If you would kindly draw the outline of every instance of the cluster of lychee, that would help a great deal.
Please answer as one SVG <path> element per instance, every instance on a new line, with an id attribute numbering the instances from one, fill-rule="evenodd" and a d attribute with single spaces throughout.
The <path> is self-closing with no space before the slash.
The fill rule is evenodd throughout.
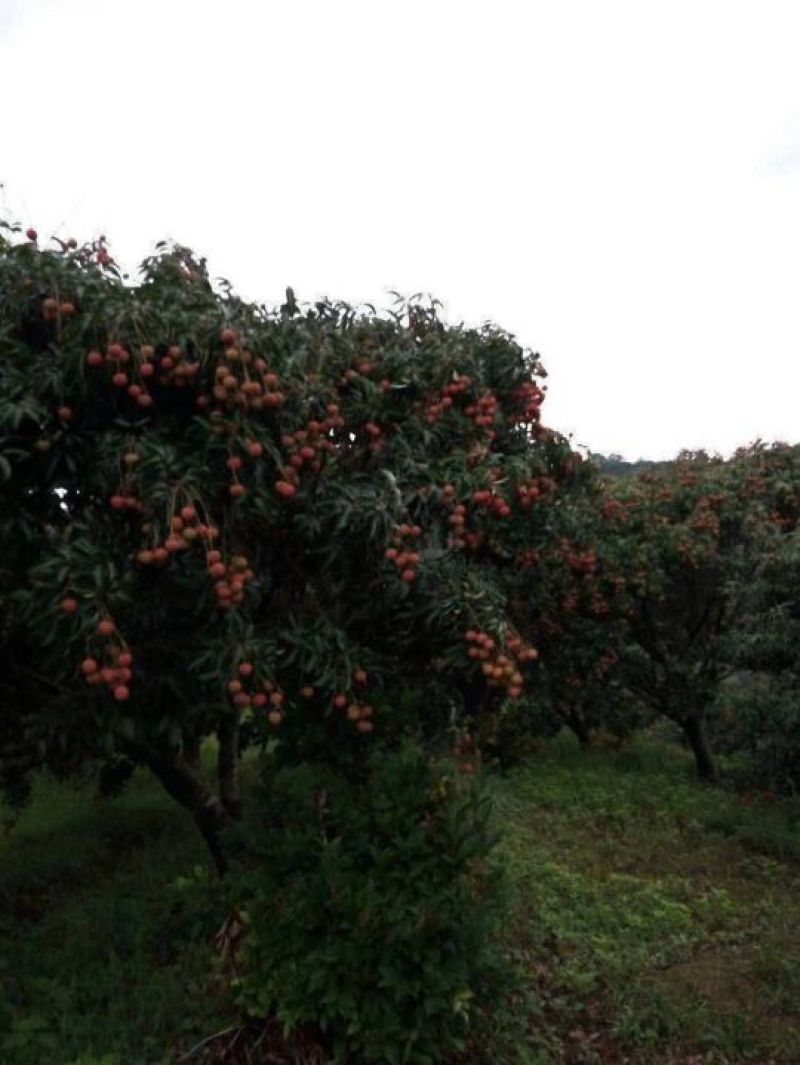
<path id="1" fill-rule="evenodd" d="M 480 530 L 473 532 L 464 532 L 462 545 L 465 551 L 469 551 L 476 552 L 486 541 L 486 534 Z"/>
<path id="2" fill-rule="evenodd" d="M 427 403 L 424 412 L 425 420 L 431 425 L 436 424 L 441 418 L 453 405 L 454 397 L 466 391 L 473 383 L 472 378 L 467 375 L 457 375 L 443 390 L 440 398 L 434 398 Z"/>
<path id="3" fill-rule="evenodd" d="M 45 321 L 56 321 L 60 318 L 68 319 L 74 316 L 77 312 L 74 304 L 68 300 L 60 301 L 53 297 L 48 297 L 43 300 L 42 307 L 42 316 Z"/>
<path id="4" fill-rule="evenodd" d="M 163 542 L 157 543 L 152 547 L 143 547 L 137 552 L 136 559 L 142 565 L 160 564 L 167 562 L 172 555 L 188 549 L 197 542 L 208 544 L 219 538 L 219 531 L 217 527 L 200 521 L 196 507 L 192 504 L 186 504 L 175 514 L 171 516 L 168 525 L 169 531 Z M 152 524 L 148 522 L 141 528 L 146 535 L 152 532 Z"/>
<path id="5" fill-rule="evenodd" d="M 532 381 L 527 381 L 513 394 L 522 409 L 510 419 L 512 423 L 526 423 L 537 422 L 540 416 L 540 409 L 545 397 L 545 391 Z"/>
<path id="6" fill-rule="evenodd" d="M 122 486 L 110 497 L 109 505 L 114 510 L 118 511 L 127 510 L 140 512 L 144 509 L 141 502 L 133 493 L 133 489 Z"/>
<path id="7" fill-rule="evenodd" d="M 422 558 L 419 552 L 408 548 L 413 548 L 417 539 L 422 535 L 422 528 L 418 525 L 401 524 L 397 526 L 393 540 L 393 545 L 385 550 L 384 557 L 393 564 L 401 575 L 401 579 L 407 583 L 412 583 L 416 580 L 418 567 Z"/>
<path id="8" fill-rule="evenodd" d="M 133 655 L 118 637 L 115 623 L 109 618 L 104 618 L 97 625 L 97 635 L 104 638 L 105 642 L 97 657 L 89 656 L 81 662 L 81 671 L 87 683 L 93 686 L 106 685 L 117 701 L 124 702 L 130 698 L 130 683 L 132 679 Z"/>
<path id="9" fill-rule="evenodd" d="M 153 376 L 149 370 L 150 366 L 157 373 L 159 383 L 164 386 L 185 387 L 197 377 L 200 369 L 200 363 L 195 359 L 188 358 L 186 353 L 180 345 L 174 344 L 168 347 L 165 353 L 157 360 L 155 350 L 151 345 L 143 346 L 141 350 L 142 364 L 140 368 L 140 374 L 146 365 L 149 369 L 144 373 L 144 377 Z"/>
<path id="10" fill-rule="evenodd" d="M 608 499 L 603 504 L 601 513 L 604 519 L 611 521 L 617 521 L 624 522 L 628 520 L 630 516 L 628 509 L 625 504 L 618 500 L 614 499 Z"/>
<path id="11" fill-rule="evenodd" d="M 517 485 L 517 493 L 521 508 L 526 511 L 531 509 L 542 494 L 540 487 L 536 484 L 528 485 L 524 484 Z"/>
<path id="12" fill-rule="evenodd" d="M 374 707 L 357 696 L 351 693 L 347 694 L 340 692 L 333 697 L 333 706 L 338 710 L 343 711 L 346 717 L 355 727 L 358 732 L 366 734 L 372 732 L 374 728 L 374 723 L 372 719 L 374 715 Z M 353 686 L 365 687 L 368 682 L 368 676 L 365 670 L 358 668 L 353 675 Z"/>
<path id="13" fill-rule="evenodd" d="M 236 676 L 228 682 L 227 689 L 233 703 L 240 710 L 251 708 L 258 711 L 269 706 L 267 717 L 270 724 L 274 726 L 280 725 L 285 715 L 284 707 L 286 700 L 285 692 L 275 682 L 267 681 L 259 685 L 255 683 L 255 667 L 251 662 L 245 661 L 239 664 Z"/>
<path id="14" fill-rule="evenodd" d="M 511 514 L 511 509 L 508 503 L 503 496 L 488 489 L 481 489 L 473 493 L 473 502 L 479 507 L 487 509 L 490 513 L 502 518 L 508 518 Z"/>
<path id="15" fill-rule="evenodd" d="M 465 415 L 471 417 L 475 425 L 486 430 L 486 435 L 490 438 L 494 436 L 493 426 L 500 404 L 493 392 L 486 392 L 477 402 L 464 408 Z"/>
<path id="16" fill-rule="evenodd" d="M 514 635 L 509 636 L 504 646 L 499 646 L 497 641 L 489 634 L 481 631 L 469 630 L 465 633 L 465 639 L 469 645 L 468 656 L 475 661 L 480 661 L 482 670 L 490 686 L 505 688 L 510 698 L 518 698 L 522 693 L 524 685 L 524 677 L 519 666 L 538 658 L 538 651 Z"/>
<path id="17" fill-rule="evenodd" d="M 466 528 L 468 509 L 464 503 L 455 503 L 456 491 L 453 485 L 445 485 L 442 491 L 442 499 L 445 504 L 452 507 L 452 512 L 448 518 L 448 523 L 450 527 L 450 535 L 448 539 L 448 546 L 457 549 L 476 550 L 485 542 L 485 535 L 482 531 L 468 532 Z"/>
<path id="18" fill-rule="evenodd" d="M 243 497 L 247 492 L 247 487 L 243 484 L 239 478 L 239 473 L 242 469 L 244 465 L 244 461 L 239 455 L 230 455 L 226 461 L 226 466 L 232 475 L 232 480 L 229 486 L 229 492 L 232 498 L 237 499 Z M 254 446 L 256 450 L 256 457 L 261 454 L 263 450 L 262 446 L 254 441 Z"/>
<path id="19" fill-rule="evenodd" d="M 226 564 L 220 551 L 212 550 L 207 553 L 208 573 L 215 580 L 214 589 L 219 609 L 227 611 L 242 603 L 248 583 L 256 576 L 246 555 L 240 554 L 234 555 Z"/>
<path id="20" fill-rule="evenodd" d="M 451 528 L 451 534 L 448 542 L 450 547 L 464 547 L 466 542 L 465 527 L 466 523 L 467 511 L 466 505 L 459 503 L 453 507 L 453 512 L 448 519 L 448 523 Z"/>
<path id="21" fill-rule="evenodd" d="M 280 479 L 275 482 L 275 488 L 278 494 L 288 499 L 295 495 L 300 482 L 300 473 L 305 467 L 318 474 L 322 468 L 322 452 L 334 454 L 338 447 L 329 435 L 332 430 L 344 428 L 345 421 L 337 404 L 331 402 L 326 409 L 327 417 L 321 420 L 312 418 L 304 428 L 297 429 L 293 434 L 287 433 L 281 437 L 281 443 L 289 456 L 288 463 L 279 470 Z"/>
<path id="22" fill-rule="evenodd" d="M 567 550 L 565 554 L 566 561 L 574 573 L 577 575 L 587 576 L 593 574 L 597 570 L 598 559 L 596 551 L 590 548 L 582 552 Z"/>
<path id="23" fill-rule="evenodd" d="M 382 438 L 382 429 L 374 422 L 370 421 L 365 423 L 364 428 L 370 438 L 366 448 L 371 452 L 375 454 L 379 453 L 384 450 L 385 442 Z"/>
<path id="24" fill-rule="evenodd" d="M 157 374 L 157 367 L 154 361 L 155 349 L 149 345 L 145 345 L 140 348 L 137 359 L 133 359 L 130 351 L 118 341 L 107 345 L 105 355 L 97 349 L 90 350 L 86 359 L 87 365 L 93 368 L 105 367 L 112 371 L 111 380 L 116 388 L 126 390 L 129 397 L 143 408 L 149 408 L 153 402 L 152 394 L 148 390 L 147 382 Z M 168 354 L 161 361 L 167 360 L 167 366 L 174 365 L 175 359 Z M 168 383 L 170 379 L 168 372 L 164 372 L 161 376 L 162 383 Z M 196 373 L 197 369 L 190 370 L 188 363 L 186 368 L 189 372 L 186 379 Z M 175 351 L 182 351 L 176 346 Z M 167 352 L 174 351 L 170 347 Z M 185 384 L 185 378 L 180 379 Z"/>
<path id="25" fill-rule="evenodd" d="M 265 359 L 257 356 L 241 344 L 239 334 L 235 329 L 228 327 L 221 330 L 220 339 L 224 347 L 223 355 L 216 366 L 211 396 L 202 395 L 197 398 L 198 406 L 202 409 L 209 407 L 213 398 L 219 411 L 236 409 L 257 411 L 279 408 L 284 402 L 285 398 L 278 375 L 271 371 Z"/>

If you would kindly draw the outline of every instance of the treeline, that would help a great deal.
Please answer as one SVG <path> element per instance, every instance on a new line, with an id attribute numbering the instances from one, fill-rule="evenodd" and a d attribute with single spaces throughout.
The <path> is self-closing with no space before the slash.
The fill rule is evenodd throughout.
<path id="1" fill-rule="evenodd" d="M 713 780 L 717 775 L 714 750 L 737 756 L 740 774 L 770 789 L 793 792 L 800 782 L 797 656 L 800 601 L 797 522 L 800 511 L 800 449 L 786 444 L 758 444 L 739 450 L 730 460 L 686 451 L 676 460 L 621 476 L 597 463 L 593 485 L 571 511 L 572 535 L 540 561 L 543 580 L 552 585 L 560 609 L 544 619 L 537 645 L 544 647 L 542 677 L 548 697 L 544 726 L 567 723 L 585 743 L 593 730 L 604 728 L 623 735 L 661 715 L 679 726 L 695 755 L 700 776 Z M 531 712 L 541 718 L 541 701 Z"/>

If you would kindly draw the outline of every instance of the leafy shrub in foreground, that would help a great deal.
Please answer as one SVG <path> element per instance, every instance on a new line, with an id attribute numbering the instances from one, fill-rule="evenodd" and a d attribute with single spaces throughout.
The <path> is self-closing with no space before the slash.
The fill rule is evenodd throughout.
<path id="1" fill-rule="evenodd" d="M 502 964 L 491 937 L 503 912 L 503 880 L 492 858 L 494 843 L 490 804 L 478 781 L 433 765 L 420 750 L 408 747 L 394 754 L 371 757 L 365 778 L 357 785 L 332 769 L 308 764 L 271 773 L 261 793 L 254 868 L 233 879 L 238 904 L 243 903 L 247 917 L 240 988 L 243 1005 L 257 1016 L 274 1012 L 288 1028 L 314 1022 L 328 1034 L 339 1061 L 351 1060 L 354 1053 L 373 1063 L 441 1062 L 443 1052 L 461 1047 L 472 1013 L 487 1006 L 488 986 L 500 987 Z"/>

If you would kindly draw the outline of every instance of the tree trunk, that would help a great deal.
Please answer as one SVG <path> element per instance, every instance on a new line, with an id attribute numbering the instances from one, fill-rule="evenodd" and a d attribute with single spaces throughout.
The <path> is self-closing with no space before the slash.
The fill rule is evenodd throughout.
<path id="1" fill-rule="evenodd" d="M 575 734 L 582 749 L 588 749 L 591 744 L 591 730 L 588 726 L 584 718 L 578 713 L 570 713 L 567 719 L 567 725 Z"/>
<path id="2" fill-rule="evenodd" d="M 200 757 L 202 742 L 202 738 L 198 735 L 185 735 L 183 745 L 183 757 L 188 766 L 195 772 L 199 771 L 200 767 Z"/>
<path id="3" fill-rule="evenodd" d="M 131 744 L 131 749 L 135 756 L 155 774 L 169 795 L 190 813 L 205 842 L 220 876 L 224 876 L 228 868 L 228 862 L 221 841 L 221 834 L 231 823 L 230 815 L 208 786 L 197 776 L 185 759 L 178 755 L 170 756 L 138 744 Z"/>
<path id="4" fill-rule="evenodd" d="M 239 722 L 237 714 L 226 716 L 221 720 L 217 729 L 217 735 L 219 743 L 217 767 L 218 771 L 219 792 L 221 803 L 230 815 L 238 820 L 242 815 L 242 802 L 239 775 Z"/>
<path id="5" fill-rule="evenodd" d="M 698 775 L 701 780 L 707 782 L 716 782 L 718 778 L 716 765 L 707 738 L 704 719 L 702 715 L 692 714 L 681 723 L 688 742 L 695 757 Z"/>

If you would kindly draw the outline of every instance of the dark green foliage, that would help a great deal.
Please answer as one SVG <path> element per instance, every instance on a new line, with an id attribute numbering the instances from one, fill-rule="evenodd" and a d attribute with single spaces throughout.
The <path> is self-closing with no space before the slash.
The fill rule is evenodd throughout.
<path id="1" fill-rule="evenodd" d="M 254 1015 L 274 1013 L 289 1027 L 316 1021 L 328 1034 L 341 1062 L 357 1051 L 367 1062 L 400 1063 L 441 1062 L 445 1051 L 463 1044 L 472 1013 L 489 1005 L 491 978 L 499 962 L 490 938 L 503 911 L 500 873 L 492 857 L 495 844 L 489 801 L 480 785 L 432 765 L 420 751 L 408 747 L 387 757 L 371 757 L 367 779 L 359 785 L 320 765 L 301 765 L 267 777 L 257 805 L 261 831 L 253 842 L 258 864 L 235 880 L 234 897 L 247 910 L 241 1000 Z"/>
<path id="2" fill-rule="evenodd" d="M 800 790 L 800 688 L 794 673 L 739 673 L 723 688 L 709 722 L 712 741 L 717 749 L 733 756 L 739 783 L 749 791 L 797 794 Z"/>

